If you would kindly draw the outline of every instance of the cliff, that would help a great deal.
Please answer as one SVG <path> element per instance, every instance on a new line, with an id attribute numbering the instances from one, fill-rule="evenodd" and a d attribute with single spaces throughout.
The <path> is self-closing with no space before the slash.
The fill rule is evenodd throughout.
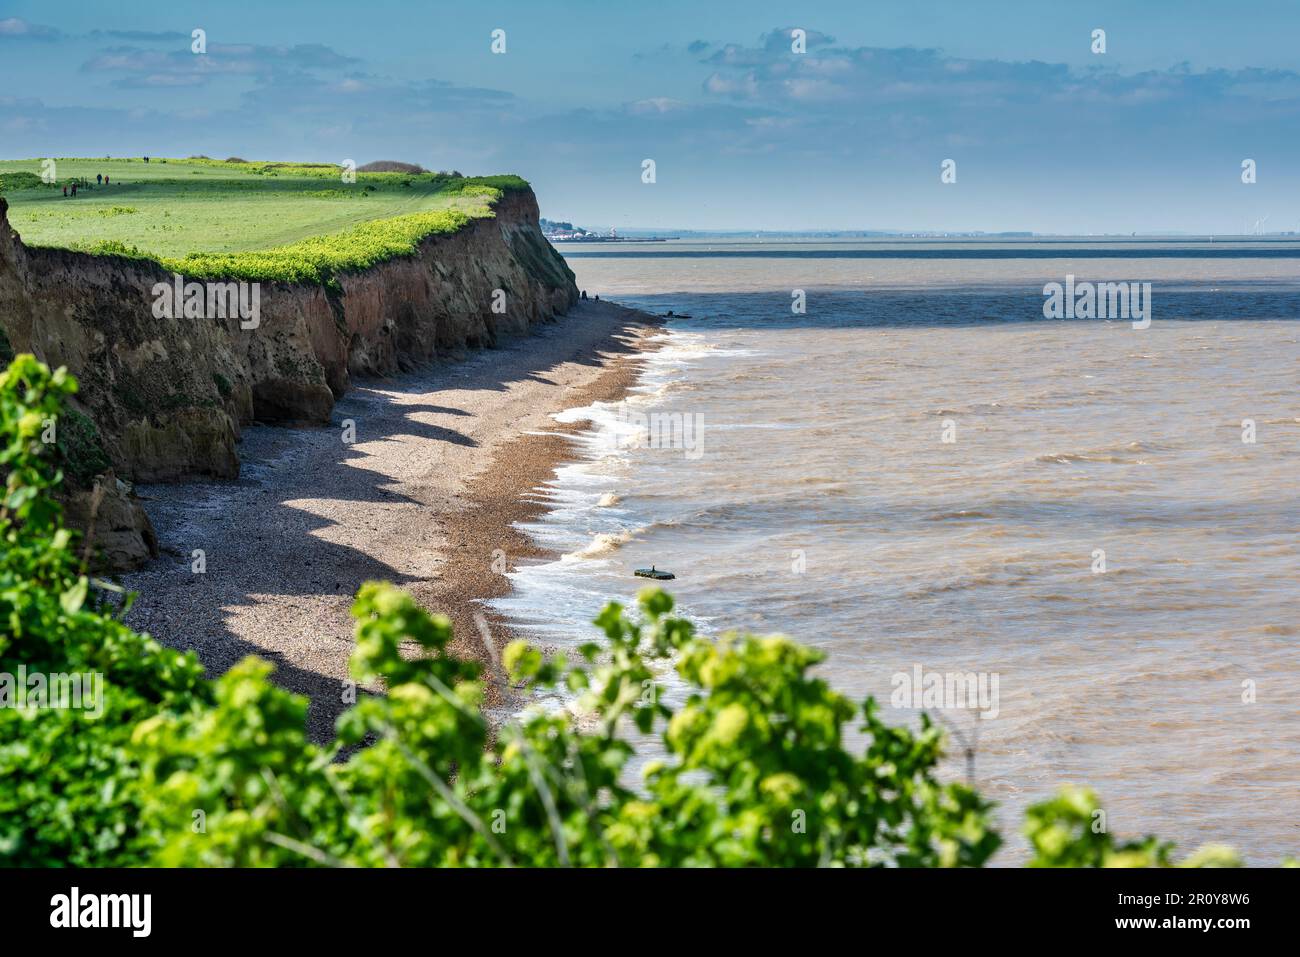
<path id="1" fill-rule="evenodd" d="M 259 323 L 243 329 L 239 318 L 156 318 L 154 287 L 173 282 L 172 274 L 148 260 L 26 246 L 8 224 L 6 203 L 0 197 L 0 326 L 13 352 L 31 352 L 52 367 L 66 365 L 81 383 L 78 406 L 97 425 L 101 447 L 118 475 L 131 481 L 164 481 L 199 475 L 234 478 L 240 469 L 236 446 L 241 426 L 254 421 L 328 423 L 334 401 L 349 388 L 352 377 L 393 373 L 467 348 L 486 347 L 566 311 L 578 296 L 571 271 L 541 235 L 536 200 L 529 190 L 511 190 L 494 205 L 495 217 L 474 220 L 458 232 L 426 238 L 415 255 L 387 261 L 360 272 L 340 274 L 331 285 L 261 282 Z"/>

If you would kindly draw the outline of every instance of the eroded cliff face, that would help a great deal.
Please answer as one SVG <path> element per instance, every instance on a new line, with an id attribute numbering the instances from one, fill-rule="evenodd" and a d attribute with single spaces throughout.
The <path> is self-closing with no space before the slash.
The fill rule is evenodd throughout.
<path id="1" fill-rule="evenodd" d="M 258 328 L 242 329 L 238 318 L 155 318 L 154 284 L 172 282 L 171 274 L 148 262 L 25 246 L 7 223 L 5 202 L 0 198 L 0 319 L 14 352 L 30 351 L 52 367 L 66 365 L 82 383 L 78 401 L 96 422 L 119 475 L 134 481 L 167 480 L 200 473 L 233 478 L 239 471 L 235 445 L 241 425 L 253 421 L 325 422 L 354 375 L 383 375 L 469 347 L 491 346 L 504 336 L 518 335 L 568 309 L 577 296 L 571 272 L 541 235 L 533 194 L 509 192 L 496 206 L 496 217 L 477 220 L 457 233 L 425 240 L 417 255 L 339 277 L 338 291 L 315 285 L 261 283 Z M 492 307 L 495 289 L 504 290 L 505 313 L 497 315 Z"/>
<path id="2" fill-rule="evenodd" d="M 390 374 L 468 348 L 491 346 L 567 310 L 578 296 L 571 272 L 541 234 L 535 197 L 526 191 L 508 193 L 495 205 L 495 217 L 475 220 L 456 234 L 426 238 L 415 255 L 337 277 L 337 286 L 261 282 L 259 325 L 245 330 L 238 318 L 155 318 L 153 287 L 173 281 L 172 275 L 150 261 L 25 246 L 7 222 L 7 204 L 0 198 L 0 324 L 14 352 L 31 352 L 52 367 L 67 366 L 81 382 L 76 404 L 93 419 L 118 475 L 131 481 L 166 481 L 194 475 L 236 477 L 240 468 L 236 448 L 240 427 L 253 421 L 324 423 L 353 376 Z M 495 289 L 504 291 L 504 313 L 494 312 Z"/>

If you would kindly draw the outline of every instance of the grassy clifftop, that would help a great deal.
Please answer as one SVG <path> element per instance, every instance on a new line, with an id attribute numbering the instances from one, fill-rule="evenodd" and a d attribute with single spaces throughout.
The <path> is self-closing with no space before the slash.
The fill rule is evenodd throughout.
<path id="1" fill-rule="evenodd" d="M 474 219 L 492 215 L 491 205 L 507 191 L 528 189 L 528 183 L 516 176 L 466 177 L 443 174 L 355 173 L 355 182 L 345 182 L 342 168 L 327 164 L 255 163 L 154 158 L 147 164 L 141 159 L 56 159 L 56 183 L 40 183 L 41 160 L 0 161 L 0 190 L 10 205 L 9 222 L 27 244 L 154 259 L 167 268 L 198 278 L 228 277 L 255 280 L 326 281 L 338 271 L 365 268 L 390 258 L 412 253 L 423 237 L 456 231 Z M 73 180 L 84 183 L 75 199 L 62 193 Z M 100 174 L 109 177 L 107 186 L 95 182 Z"/>

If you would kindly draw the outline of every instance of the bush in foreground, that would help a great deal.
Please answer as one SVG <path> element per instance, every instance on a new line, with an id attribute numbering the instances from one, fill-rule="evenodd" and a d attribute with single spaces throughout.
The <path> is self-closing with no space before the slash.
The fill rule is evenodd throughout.
<path id="1" fill-rule="evenodd" d="M 575 661 L 548 659 L 522 642 L 507 647 L 502 661 L 514 680 L 529 688 L 564 688 L 579 701 L 576 711 L 532 712 L 494 732 L 482 713 L 483 679 L 478 665 L 449 656 L 450 624 L 390 585 L 367 583 L 357 595 L 353 677 L 387 693 L 365 696 L 339 719 L 339 743 L 322 749 L 305 736 L 306 701 L 270 684 L 271 665 L 251 657 L 210 683 L 193 656 L 168 649 L 124 626 L 114 586 L 90 579 L 51 494 L 59 482 L 58 451 L 41 444 L 42 422 L 58 415 L 76 383 L 62 370 L 52 373 L 30 356 L 18 356 L 0 378 L 0 474 L 7 476 L 0 516 L 0 674 L 100 672 L 105 678 L 101 715 L 65 708 L 0 710 L 0 865 L 365 866 L 642 866 L 845 865 L 980 866 L 1001 844 L 990 824 L 991 804 L 967 786 L 937 779 L 941 732 L 926 720 L 918 733 L 882 723 L 871 700 L 857 706 L 808 672 L 824 656 L 785 637 L 736 635 L 710 641 L 672 613 L 671 597 L 654 588 L 641 594 L 637 618 L 611 603 L 595 621 L 605 641 L 584 645 Z M 1152 838 L 1123 845 L 1091 828 L 1095 799 L 1086 792 L 1068 792 L 1028 811 L 1034 864 L 1052 866 L 1168 865 L 1171 847 Z M 633 784 L 627 770 L 635 751 L 622 732 L 629 726 L 660 736 L 666 755 Z M 693 690 L 676 711 L 658 697 L 654 667 L 672 666 Z M 842 732 L 852 722 L 869 740 L 861 754 L 845 749 Z M 1212 848 L 1190 859 L 1193 864 L 1234 864 L 1232 853 Z M 415 659 L 401 653 L 410 640 L 423 650 Z M 338 748 L 364 744 L 343 762 Z"/>

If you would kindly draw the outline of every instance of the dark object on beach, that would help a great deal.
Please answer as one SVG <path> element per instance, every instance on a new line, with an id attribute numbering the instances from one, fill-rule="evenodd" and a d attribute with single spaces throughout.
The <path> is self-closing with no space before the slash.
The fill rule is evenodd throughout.
<path id="1" fill-rule="evenodd" d="M 585 301 L 589 298 L 585 289 L 581 291 L 581 300 Z"/>
<path id="2" fill-rule="evenodd" d="M 635 576 L 640 577 L 658 580 L 671 580 L 676 578 L 673 573 L 658 570 L 653 566 L 649 569 L 636 569 L 634 572 Z"/>

